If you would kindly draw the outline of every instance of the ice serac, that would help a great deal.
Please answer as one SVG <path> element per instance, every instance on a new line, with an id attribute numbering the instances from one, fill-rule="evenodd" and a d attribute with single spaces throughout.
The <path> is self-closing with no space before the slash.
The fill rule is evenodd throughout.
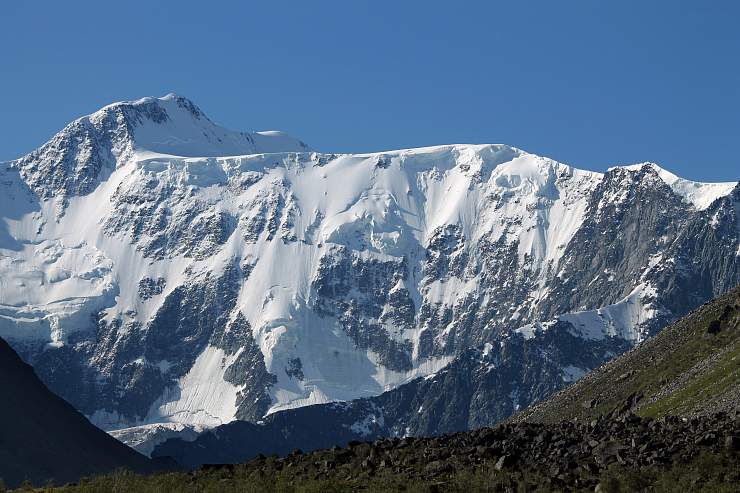
<path id="1" fill-rule="evenodd" d="M 556 389 L 650 335 L 691 308 L 739 283 L 740 188 L 735 184 L 691 184 L 651 165 L 611 169 L 605 174 L 580 170 L 506 145 L 450 145 L 364 154 L 322 154 L 279 132 L 241 133 L 218 128 L 188 99 L 173 95 L 115 104 L 73 122 L 37 151 L 0 167 L 0 331 L 50 386 L 107 430 L 146 426 L 162 435 L 167 430 L 216 426 L 236 419 L 258 421 L 268 414 L 305 405 L 372 397 L 423 377 L 484 361 L 486 377 L 474 393 L 475 408 L 489 410 L 450 418 L 450 422 L 474 424 L 500 417 Z M 141 439 L 135 429 L 120 434 Z"/>

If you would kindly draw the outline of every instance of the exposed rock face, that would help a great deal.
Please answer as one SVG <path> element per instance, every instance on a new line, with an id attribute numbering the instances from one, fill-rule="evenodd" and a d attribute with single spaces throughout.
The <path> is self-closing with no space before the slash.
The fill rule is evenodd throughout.
<path id="1" fill-rule="evenodd" d="M 547 395 L 635 344 L 692 308 L 739 283 L 740 186 L 686 182 L 651 164 L 612 169 L 605 174 L 583 171 L 503 145 L 445 146 L 362 155 L 312 153 L 304 143 L 280 133 L 239 133 L 219 128 L 188 100 L 173 96 L 112 105 L 71 124 L 37 151 L 0 167 L 0 330 L 47 383 L 100 425 L 110 429 L 173 421 L 187 425 L 214 426 L 236 419 L 257 421 L 267 413 L 308 405 L 376 396 L 421 376 L 437 376 L 414 384 L 396 394 L 423 409 L 439 409 L 438 414 L 394 418 L 394 403 L 384 403 L 387 433 L 436 432 L 490 423 Z M 461 412 L 448 415 L 425 387 L 439 381 Z"/>
<path id="2" fill-rule="evenodd" d="M 159 276 L 156 280 L 149 277 L 144 277 L 139 283 L 138 292 L 141 299 L 145 301 L 151 298 L 162 294 L 166 285 L 166 279 Z"/>
<path id="3" fill-rule="evenodd" d="M 369 349 L 378 355 L 379 364 L 396 371 L 409 371 L 412 367 L 411 355 L 413 347 L 410 340 L 404 337 L 405 332 L 415 328 L 415 311 L 413 301 L 403 283 L 408 280 L 408 269 L 404 258 L 379 259 L 365 256 L 361 252 L 351 251 L 343 246 L 334 248 L 321 258 L 316 275 L 312 283 L 312 289 L 316 294 L 313 310 L 321 316 L 335 317 L 341 327 L 358 347 Z"/>
<path id="4" fill-rule="evenodd" d="M 220 340 L 214 340 L 214 346 L 223 349 L 227 356 L 236 356 L 234 360 L 226 369 L 224 373 L 224 380 L 242 389 L 237 395 L 236 404 L 237 409 L 235 415 L 239 420 L 256 421 L 263 417 L 271 405 L 269 390 L 277 381 L 276 377 L 267 370 L 262 352 L 255 342 L 252 333 L 251 327 L 240 312 L 236 319 L 228 325 Z M 300 365 L 300 359 L 292 360 L 294 366 L 291 375 L 296 376 L 302 376 Z"/>
<path id="5" fill-rule="evenodd" d="M 110 173 L 115 167 L 118 156 L 125 160 L 132 152 L 132 125 L 141 120 L 139 115 L 160 123 L 168 118 L 158 105 L 153 103 L 144 105 L 137 111 L 133 111 L 127 106 L 116 107 L 73 122 L 62 132 L 56 135 L 47 144 L 18 160 L 18 168 L 25 182 L 42 198 L 69 197 L 88 194 L 98 187 L 102 172 Z M 38 166 L 42 162 L 47 165 Z"/>

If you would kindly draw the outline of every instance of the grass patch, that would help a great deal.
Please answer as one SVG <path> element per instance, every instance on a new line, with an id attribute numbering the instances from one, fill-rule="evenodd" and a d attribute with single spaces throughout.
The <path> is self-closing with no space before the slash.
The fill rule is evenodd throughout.
<path id="1" fill-rule="evenodd" d="M 243 465 L 191 474 L 173 473 L 142 476 L 123 471 L 104 476 L 83 479 L 77 485 L 37 488 L 26 487 L 19 490 L 52 493 L 171 493 L 329 493 L 352 492 L 379 493 L 384 492 L 429 493 L 546 492 L 557 491 L 592 492 L 598 483 L 604 493 L 616 493 L 648 490 L 658 492 L 691 491 L 714 493 L 736 492 L 740 476 L 737 453 L 714 454 L 706 452 L 689 462 L 662 468 L 655 467 L 632 470 L 616 464 L 595 477 L 583 472 L 567 484 L 549 476 L 547 467 L 532 467 L 526 470 L 498 471 L 487 463 L 473 469 L 457 471 L 445 477 L 431 480 L 405 478 L 388 471 L 372 477 L 346 478 L 327 477 L 297 481 L 293 480 L 287 471 L 264 471 L 247 467 Z"/>
<path id="2" fill-rule="evenodd" d="M 701 405 L 723 395 L 740 383 L 740 287 L 676 322 L 624 355 L 619 357 L 554 397 L 545 405 L 523 412 L 524 420 L 554 423 L 566 419 L 591 419 L 625 405 L 631 395 L 643 395 L 633 410 L 642 416 L 656 418 L 671 414 L 688 414 L 706 411 Z M 683 376 L 687 381 L 673 390 L 672 383 L 681 381 Z M 687 373 L 702 363 L 704 367 L 695 374 Z"/>
<path id="3" fill-rule="evenodd" d="M 725 353 L 708 372 L 697 377 L 675 392 L 666 397 L 655 402 L 639 410 L 639 414 L 644 416 L 657 418 L 670 414 L 679 414 L 688 411 L 696 405 L 715 396 L 720 395 L 735 385 L 740 385 L 740 347 L 735 347 L 734 349 Z"/>

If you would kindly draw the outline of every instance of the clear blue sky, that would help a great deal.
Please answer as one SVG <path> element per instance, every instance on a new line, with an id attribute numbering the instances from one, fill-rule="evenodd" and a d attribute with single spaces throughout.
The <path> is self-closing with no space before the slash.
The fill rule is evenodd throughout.
<path id="1" fill-rule="evenodd" d="M 686 178 L 709 181 L 740 179 L 740 1 L 621 0 L 517 1 L 328 1 L 182 2 L 130 1 L 9 1 L 0 3 L 0 159 L 11 159 L 34 149 L 71 120 L 114 101 L 175 92 L 191 98 L 216 122 L 237 130 L 281 129 L 293 133 L 320 151 L 357 152 L 448 143 L 506 143 L 586 169 L 602 170 L 611 165 L 652 160 Z"/>

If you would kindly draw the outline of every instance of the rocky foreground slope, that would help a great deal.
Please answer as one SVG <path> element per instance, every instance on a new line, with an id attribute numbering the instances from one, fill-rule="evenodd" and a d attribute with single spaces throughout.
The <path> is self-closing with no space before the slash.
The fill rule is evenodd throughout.
<path id="1" fill-rule="evenodd" d="M 345 448 L 336 448 L 306 453 L 296 450 L 284 457 L 258 457 L 242 465 L 209 465 L 189 474 L 147 477 L 124 475 L 100 478 L 79 487 L 65 488 L 68 492 L 102 492 L 117 487 L 119 491 L 153 491 L 193 492 L 200 491 L 279 492 L 357 491 L 380 492 L 404 491 L 427 492 L 599 491 L 604 493 L 642 491 L 688 491 L 737 492 L 740 479 L 740 414 L 736 411 L 686 420 L 675 417 L 656 419 L 643 418 L 631 413 L 615 413 L 589 421 L 566 421 L 556 424 L 511 423 L 495 427 L 431 438 L 386 439 L 370 443 L 354 442 Z"/>
<path id="2" fill-rule="evenodd" d="M 4 396 L 0 409 L 0 479 L 6 487 L 15 487 L 25 480 L 38 484 L 51 480 L 59 484 L 76 480 L 85 475 L 100 474 L 122 468 L 140 472 L 152 472 L 162 468 L 149 459 L 124 445 L 93 425 L 69 404 L 49 391 L 37 377 L 31 367 L 23 362 L 7 343 L 0 338 L 0 395 Z"/>
<path id="3" fill-rule="evenodd" d="M 170 95 L 114 104 L 71 123 L 47 143 L 19 160 L 0 164 L 0 334 L 32 365 L 45 383 L 99 425 L 145 445 L 146 433 L 216 426 L 236 420 L 257 422 L 278 412 L 314 404 L 353 401 L 347 425 L 368 439 L 379 433 L 397 435 L 451 432 L 495 423 L 571 383 L 695 307 L 740 283 L 740 187 L 735 183 L 706 184 L 684 180 L 653 164 L 613 168 L 605 173 L 585 171 L 505 145 L 452 145 L 364 154 L 315 153 L 305 143 L 278 132 L 234 132 L 219 127 L 185 97 Z M 391 400 L 367 401 L 389 390 L 402 388 Z"/>

